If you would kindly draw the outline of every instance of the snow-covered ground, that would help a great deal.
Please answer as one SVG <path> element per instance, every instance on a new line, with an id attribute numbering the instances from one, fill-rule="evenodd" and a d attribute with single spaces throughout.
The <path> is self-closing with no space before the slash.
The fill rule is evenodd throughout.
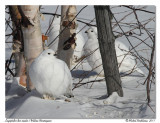
<path id="1" fill-rule="evenodd" d="M 74 97 L 69 100 L 71 101 L 64 101 L 64 99 L 51 100 L 47 100 L 41 99 L 40 93 L 37 93 L 35 89 L 31 92 L 26 92 L 25 89 L 18 85 L 19 78 L 13 78 L 6 75 L 6 99 L 5 97 L 6 104 L 5 111 L 6 118 L 20 118 L 27 119 L 25 118 L 47 119 L 76 118 L 80 118 L 93 119 L 98 118 L 113 119 L 146 118 L 156 118 L 156 114 L 153 112 L 156 112 L 156 89 L 155 84 L 152 84 L 150 93 L 151 97 L 150 108 L 147 103 L 146 85 L 141 85 L 147 77 L 141 77 L 136 75 L 132 75 L 126 76 L 121 78 L 122 82 L 122 86 L 124 94 L 124 97 L 119 97 L 113 92 L 113 98 L 109 99 L 107 97 L 107 91 L 105 81 L 96 81 L 104 78 L 102 77 L 97 77 L 95 72 L 92 72 L 88 75 L 84 77 L 84 72 L 90 71 L 92 69 L 85 60 L 84 63 L 72 71 L 73 81 L 74 82 L 73 87 L 81 81 L 81 84 L 76 85 L 78 86 L 86 82 L 95 81 L 78 87 L 73 90 Z M 77 17 L 81 20 L 89 22 L 87 19 L 91 20 L 95 17 L 94 12 L 93 6 L 89 6 Z M 113 8 L 112 10 L 114 13 L 125 12 L 120 14 L 115 14 L 116 20 L 120 20 L 122 16 L 127 14 L 125 11 L 129 9 L 120 8 Z M 139 21 L 143 21 L 156 16 L 153 14 L 147 14 L 143 12 L 138 12 Z M 49 20 L 51 16 L 45 15 L 45 21 L 41 21 L 42 34 L 46 31 L 48 26 Z M 45 8 L 40 11 L 47 12 L 55 12 L 56 6 L 41 6 Z M 9 59 L 11 52 L 11 44 L 6 44 L 6 54 L 5 59 Z M 123 22 L 136 22 L 134 15 L 133 14 L 125 18 Z M 150 58 L 150 50 L 143 52 L 138 52 L 146 58 Z M 131 48 L 129 44 L 124 36 L 117 39 L 124 43 L 130 48 Z M 135 46 L 139 43 L 138 39 L 129 38 L 134 46 Z M 155 6 L 149 6 L 144 9 L 155 12 Z M 155 22 L 152 21 L 146 26 L 155 29 Z M 82 32 L 84 39 L 87 40 L 87 35 L 83 32 L 89 28 L 87 26 Z M 143 49 L 146 47 L 143 43 L 142 45 L 138 46 L 136 50 Z M 147 75 L 147 70 L 143 67 L 142 68 L 143 72 Z M 80 29 L 84 26 L 82 23 L 78 23 Z M 78 11 L 84 6 L 78 6 L 76 11 Z M 126 31 L 132 27 L 122 27 Z M 145 39 L 147 35 L 141 35 L 140 38 Z M 10 34 L 11 30 L 6 30 L 6 34 Z M 151 40 L 147 39 L 146 42 L 150 45 Z M 139 33 L 138 28 L 134 33 Z M 120 30 L 117 26 L 114 30 Z M 57 13 L 60 14 L 60 7 Z M 6 41 L 11 41 L 11 37 Z M 139 63 L 138 61 L 138 66 L 143 66 Z M 86 18 L 84 20 L 81 18 Z"/>
<path id="2" fill-rule="evenodd" d="M 46 119 L 73 118 L 110 118 L 108 119 L 117 118 L 121 119 L 124 118 L 155 118 L 155 114 L 147 104 L 146 101 L 146 90 L 145 86 L 140 84 L 143 80 L 143 78 L 133 77 L 123 77 L 122 80 L 122 85 L 124 93 L 124 97 L 118 97 L 117 99 L 108 101 L 106 98 L 106 86 L 104 81 L 100 82 L 94 83 L 91 89 L 90 88 L 91 84 L 86 85 L 78 88 L 73 91 L 74 98 L 70 99 L 71 102 L 67 102 L 61 99 L 53 100 L 47 100 L 41 99 L 41 97 L 35 90 L 31 92 L 27 93 L 20 87 L 17 83 L 18 78 L 16 78 L 12 81 L 7 81 L 7 85 L 11 84 L 11 87 L 8 92 L 6 96 L 6 118 L 31 119 L 43 119 L 48 118 Z M 155 92 L 155 88 L 156 87 L 152 86 L 151 95 L 151 100 L 152 100 L 150 104 L 155 112 L 156 107 Z M 88 81 L 88 78 L 83 81 L 84 82 Z M 100 79 L 102 78 L 97 78 Z"/>

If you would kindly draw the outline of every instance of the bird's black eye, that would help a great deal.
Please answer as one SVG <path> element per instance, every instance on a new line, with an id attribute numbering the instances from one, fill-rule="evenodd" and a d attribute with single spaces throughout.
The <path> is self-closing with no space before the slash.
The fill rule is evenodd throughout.
<path id="1" fill-rule="evenodd" d="M 90 31 L 93 32 L 93 30 Z"/>
<path id="2" fill-rule="evenodd" d="M 50 55 L 50 53 L 47 54 Z"/>

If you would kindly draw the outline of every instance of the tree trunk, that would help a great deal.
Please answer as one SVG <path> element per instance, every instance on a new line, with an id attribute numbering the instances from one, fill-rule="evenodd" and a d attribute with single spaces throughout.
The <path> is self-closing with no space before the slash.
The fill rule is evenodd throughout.
<path id="1" fill-rule="evenodd" d="M 117 92 L 119 96 L 123 97 L 123 92 L 121 84 L 120 73 L 119 75 L 118 65 L 115 48 L 115 39 L 112 31 L 111 22 L 110 10 L 109 6 L 94 6 L 95 10 L 96 20 L 98 33 L 98 37 L 99 43 L 100 51 L 102 58 L 103 67 L 105 75 L 105 77 L 107 88 L 108 96 L 110 96 L 113 92 Z"/>
<path id="2" fill-rule="evenodd" d="M 24 50 L 24 46 L 21 28 L 20 23 L 21 19 L 21 15 L 20 14 L 17 6 L 16 5 L 12 6 L 9 6 L 9 11 L 11 16 L 13 29 L 12 35 L 13 33 L 13 43 L 12 47 L 13 51 L 11 52 L 13 52 L 13 56 L 15 61 L 15 76 L 20 77 L 20 76 L 25 74 L 25 67 L 23 54 Z M 22 63 L 24 64 L 21 64 Z"/>
<path id="3" fill-rule="evenodd" d="M 27 89 L 30 90 L 34 88 L 29 78 L 29 70 L 30 66 L 33 61 L 43 50 L 42 37 L 40 25 L 39 14 L 39 6 L 29 5 L 23 5 L 25 6 L 20 6 L 18 7 L 22 17 L 22 27 L 24 42 L 24 54 L 26 63 L 27 81 Z"/>
<path id="4" fill-rule="evenodd" d="M 58 58 L 64 61 L 65 61 L 69 68 L 70 70 L 72 62 L 73 59 L 72 59 L 75 46 L 75 39 L 76 41 L 75 35 L 77 26 L 76 25 L 76 19 L 74 19 L 76 15 L 76 6 L 71 6 L 71 5 L 69 6 L 62 6 L 61 9 L 61 16 L 60 33 L 61 33 L 59 39 L 58 49 L 57 54 Z"/>

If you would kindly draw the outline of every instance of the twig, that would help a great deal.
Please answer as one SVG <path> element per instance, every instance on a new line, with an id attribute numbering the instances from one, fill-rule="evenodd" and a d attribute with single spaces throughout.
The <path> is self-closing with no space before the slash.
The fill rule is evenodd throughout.
<path id="1" fill-rule="evenodd" d="M 88 23 L 84 21 L 81 20 L 85 20 L 90 21 L 92 20 L 81 18 L 77 18 L 77 21 L 88 25 L 91 26 L 95 26 L 97 25 L 93 25 Z M 57 16 L 55 15 L 60 16 L 62 15 L 56 13 L 52 13 L 42 12 L 42 14 L 50 15 Z"/>
<path id="2" fill-rule="evenodd" d="M 149 106 L 151 110 L 155 113 L 155 112 L 152 107 L 151 107 L 149 103 L 147 105 Z"/>
<path id="3" fill-rule="evenodd" d="M 75 88 L 77 88 L 83 85 L 95 82 L 101 82 L 106 80 L 103 78 L 104 79 L 94 80 L 82 83 L 78 83 L 79 85 Z M 75 83 L 76 85 L 78 84 L 76 83 Z"/>
<path id="4" fill-rule="evenodd" d="M 96 80 L 99 75 L 100 75 L 103 70 L 103 68 L 98 74 L 95 79 L 96 82 L 98 80 Z M 93 86 L 94 82 L 93 82 L 90 87 L 91 88 Z M 105 78 L 104 79 L 105 81 Z"/>
<path id="5" fill-rule="evenodd" d="M 135 8 L 133 8 L 133 10 L 136 20 L 137 20 L 140 32 L 139 36 L 140 34 L 140 37 L 142 33 L 141 30 L 141 24 L 138 18 Z"/>
<path id="6" fill-rule="evenodd" d="M 81 12 L 81 11 L 87 7 L 87 5 L 83 7 L 72 20 L 72 21 L 69 22 L 67 26 L 64 27 L 64 28 L 54 40 L 52 41 L 50 42 L 52 43 L 48 44 L 48 47 L 61 35 L 64 31 L 74 20 Z"/>
<path id="7" fill-rule="evenodd" d="M 148 11 L 143 9 L 136 9 L 134 10 L 146 12 L 148 13 L 155 14 L 155 12 Z M 133 8 L 129 6 L 123 5 L 122 6 L 133 10 Z"/>
<path id="8" fill-rule="evenodd" d="M 153 43 L 153 48 L 152 49 L 150 61 L 149 66 L 149 71 L 148 76 L 146 90 L 147 88 L 147 95 L 148 103 L 150 103 L 150 87 L 149 89 L 150 78 L 152 74 L 152 67 L 154 54 L 155 46 L 155 40 Z"/>
<path id="9" fill-rule="evenodd" d="M 75 90 L 73 89 L 77 88 L 78 84 L 79 84 L 83 81 L 85 77 L 83 78 L 76 84 L 72 90 Z M 88 73 L 86 76 L 90 74 L 92 72 L 97 68 L 102 65 L 102 64 L 98 66 L 93 69 L 89 72 Z"/>
<path id="10" fill-rule="evenodd" d="M 10 25 L 8 20 L 5 19 L 7 24 L 10 28 L 13 32 L 13 29 Z"/>
<path id="11" fill-rule="evenodd" d="M 78 64 L 86 58 L 93 54 L 94 52 L 98 50 L 98 48 L 96 48 L 96 49 L 92 51 L 88 54 L 86 56 L 82 56 L 79 60 L 80 60 L 74 68 L 72 68 L 72 70 L 70 71 L 72 71 L 76 68 Z"/>
<path id="12" fill-rule="evenodd" d="M 55 14 L 54 16 L 45 34 L 46 35 L 48 33 L 49 29 L 50 29 L 55 17 Z M 59 7 L 59 4 L 56 9 L 55 13 L 56 14 Z"/>
<path id="13" fill-rule="evenodd" d="M 10 59 L 6 61 L 5 65 L 6 69 L 5 73 L 6 75 L 8 71 L 12 74 L 13 78 L 15 76 L 13 72 L 10 70 L 9 66 L 10 66 L 13 55 L 14 54 L 11 54 Z"/>
<path id="14" fill-rule="evenodd" d="M 144 60 L 143 62 L 143 58 L 142 60 L 140 56 L 138 53 L 133 47 L 133 46 L 128 37 L 128 35 L 127 37 L 125 33 L 119 24 L 117 20 L 113 14 L 113 16 L 114 18 L 122 32 L 131 46 L 136 53 L 137 55 L 137 57 L 145 67 L 149 70 L 148 66 L 146 66 Z"/>

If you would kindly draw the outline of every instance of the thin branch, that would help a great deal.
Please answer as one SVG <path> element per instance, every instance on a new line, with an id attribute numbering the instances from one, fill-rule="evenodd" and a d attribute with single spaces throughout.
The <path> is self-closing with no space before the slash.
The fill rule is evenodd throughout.
<path id="1" fill-rule="evenodd" d="M 45 34 L 46 35 L 48 33 L 49 29 L 50 29 L 55 17 L 55 14 L 54 16 Z M 56 9 L 55 13 L 56 14 L 59 7 L 59 4 Z"/>
<path id="2" fill-rule="evenodd" d="M 134 10 L 139 11 L 141 11 L 153 14 L 155 14 L 155 12 L 148 11 L 143 9 L 138 9 L 138 8 Z M 133 10 L 134 8 L 129 6 L 123 5 L 122 6 Z"/>
<path id="3" fill-rule="evenodd" d="M 5 73 L 6 75 L 8 71 L 12 74 L 13 78 L 15 76 L 13 72 L 10 70 L 9 66 L 10 66 L 13 55 L 14 54 L 11 54 L 10 59 L 6 61 L 5 66 L 6 70 Z"/>
<path id="4" fill-rule="evenodd" d="M 52 41 L 50 42 L 52 43 L 48 44 L 48 47 L 61 35 L 64 31 L 74 20 L 81 12 L 81 11 L 87 7 L 89 5 L 87 5 L 83 7 L 72 20 L 72 21 L 69 22 L 67 26 L 65 26 L 65 27 L 53 41 Z"/>
<path id="5" fill-rule="evenodd" d="M 138 58 L 145 67 L 149 70 L 148 66 L 145 65 L 145 63 L 141 57 L 138 53 L 133 47 L 133 46 L 128 37 L 128 35 L 127 37 L 125 33 L 119 24 L 117 20 L 113 14 L 113 16 L 114 18 L 122 32 L 131 46 L 136 53 Z"/>
<path id="6" fill-rule="evenodd" d="M 147 95 L 148 103 L 150 103 L 150 90 L 149 86 L 150 80 L 152 73 L 152 67 L 154 54 L 155 48 L 155 40 L 153 43 L 153 48 L 152 49 L 150 61 L 149 66 L 149 70 L 147 82 L 147 88 L 146 86 L 147 91 Z"/>
<path id="7" fill-rule="evenodd" d="M 105 81 L 105 78 L 97 80 L 93 80 L 91 81 L 80 83 L 78 83 L 78 86 L 77 83 L 72 83 L 76 85 L 77 85 L 76 88 L 77 88 L 83 85 L 96 82 L 101 82 Z"/>

